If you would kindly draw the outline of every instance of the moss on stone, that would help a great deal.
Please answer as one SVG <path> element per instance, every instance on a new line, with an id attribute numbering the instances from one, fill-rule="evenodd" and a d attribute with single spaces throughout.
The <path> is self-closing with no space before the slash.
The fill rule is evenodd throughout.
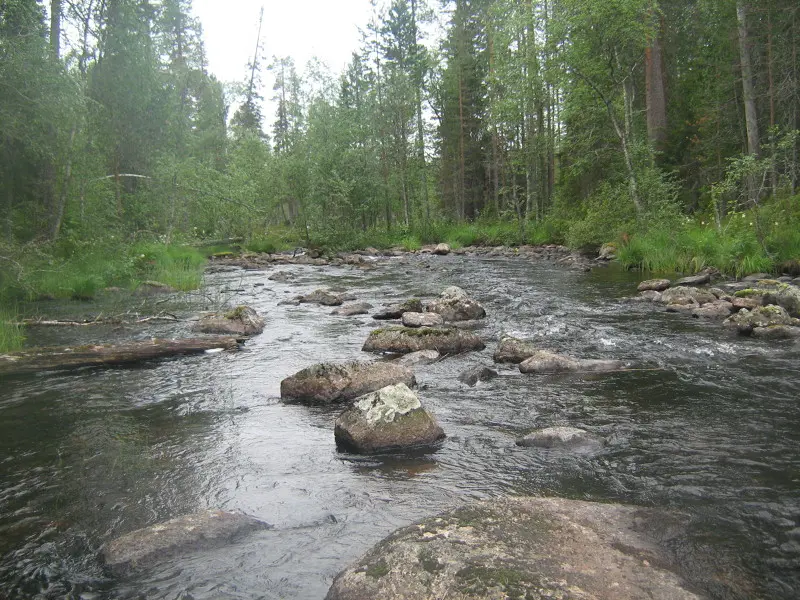
<path id="1" fill-rule="evenodd" d="M 367 565 L 365 573 L 366 575 L 375 579 L 379 579 L 383 577 L 388 574 L 390 570 L 388 565 L 385 560 L 382 559 L 374 563 Z"/>
<path id="2" fill-rule="evenodd" d="M 418 554 L 418 560 L 423 569 L 427 572 L 433 574 L 444 569 L 444 565 L 440 563 L 435 554 L 430 548 L 422 548 Z"/>

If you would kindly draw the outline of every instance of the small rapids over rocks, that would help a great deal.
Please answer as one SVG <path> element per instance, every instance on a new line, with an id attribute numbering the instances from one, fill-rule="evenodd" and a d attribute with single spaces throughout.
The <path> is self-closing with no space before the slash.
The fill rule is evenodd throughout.
<path id="1" fill-rule="evenodd" d="M 0 404 L 0 600 L 65 598 L 86 600 L 181 599 L 324 598 L 335 576 L 393 530 L 472 501 L 528 494 L 630 504 L 680 513 L 688 525 L 667 539 L 677 572 L 700 594 L 710 598 L 798 598 L 800 582 L 800 342 L 739 337 L 719 322 L 664 312 L 663 305 L 626 302 L 644 277 L 606 267 L 587 272 L 527 256 L 465 256 L 453 254 L 368 258 L 355 266 L 265 265 L 263 270 L 228 267 L 208 273 L 202 294 L 166 297 L 161 306 L 182 320 L 144 325 L 29 329 L 31 344 L 63 345 L 191 336 L 198 314 L 247 304 L 265 319 L 264 332 L 248 340 L 241 352 L 193 356 L 123 368 L 64 371 L 4 379 Z M 337 450 L 333 430 L 345 406 L 307 406 L 280 402 L 280 381 L 313 364 L 376 359 L 361 349 L 372 330 L 396 323 L 373 320 L 374 313 L 412 298 L 433 301 L 447 286 L 460 286 L 485 309 L 487 316 L 470 332 L 485 342 L 486 349 L 414 363 L 418 397 L 447 435 L 438 446 L 393 454 L 359 455 Z M 207 508 L 247 514 L 269 525 L 227 546 L 176 556 L 126 578 L 112 577 L 99 558 L 104 544 L 135 530 Z M 630 368 L 607 373 L 522 374 L 514 362 L 495 363 L 492 358 L 503 335 L 526 340 L 539 349 L 581 359 L 620 361 Z M 531 432 L 553 427 L 578 428 L 598 444 L 589 452 L 515 444 Z M 331 314 L 331 306 L 291 300 L 321 290 L 374 306 L 367 314 Z M 105 310 L 102 301 L 91 307 L 71 303 L 43 305 L 40 312 L 64 314 Z M 458 375 L 489 365 L 499 374 L 470 387 Z M 127 298 L 131 311 L 142 300 Z"/>

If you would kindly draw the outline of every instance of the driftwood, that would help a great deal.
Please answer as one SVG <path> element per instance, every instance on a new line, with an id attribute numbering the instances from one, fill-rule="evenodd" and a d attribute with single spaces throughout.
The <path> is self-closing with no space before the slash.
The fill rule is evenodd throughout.
<path id="1" fill-rule="evenodd" d="M 138 341 L 119 344 L 89 345 L 64 348 L 35 348 L 7 354 L 0 354 L 0 376 L 32 373 L 42 371 L 84 367 L 121 365 L 174 356 L 197 354 L 212 350 L 238 350 L 238 338 L 226 336 L 182 339 L 175 340 L 154 338 L 147 341 Z"/>
<path id="2" fill-rule="evenodd" d="M 77 327 L 99 325 L 128 325 L 139 324 L 158 321 L 175 322 L 181 321 L 178 317 L 170 313 L 160 313 L 162 314 L 147 317 L 143 317 L 132 320 L 127 320 L 121 316 L 117 316 L 105 317 L 99 316 L 93 319 L 88 319 L 77 321 L 38 319 L 25 319 L 16 325 L 38 327 Z"/>

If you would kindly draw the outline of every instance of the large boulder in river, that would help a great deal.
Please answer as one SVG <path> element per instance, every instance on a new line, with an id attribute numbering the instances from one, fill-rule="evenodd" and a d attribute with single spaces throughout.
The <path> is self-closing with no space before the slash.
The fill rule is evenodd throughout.
<path id="1" fill-rule="evenodd" d="M 361 453 L 370 453 L 430 445 L 445 437 L 444 432 L 434 419 L 422 406 L 416 394 L 403 383 L 386 387 L 356 399 L 352 405 L 336 420 L 334 435 L 338 446 Z"/>
<path id="2" fill-rule="evenodd" d="M 450 254 L 451 248 L 449 244 L 443 243 L 438 243 L 433 250 L 433 254 L 442 256 Z"/>
<path id="3" fill-rule="evenodd" d="M 518 364 L 536 353 L 539 349 L 533 343 L 508 336 L 502 337 L 494 354 L 494 361 L 498 363 L 507 363 Z"/>
<path id="4" fill-rule="evenodd" d="M 528 374 L 549 373 L 579 372 L 583 371 L 592 372 L 605 372 L 618 370 L 625 367 L 625 363 L 617 360 L 578 359 L 544 350 L 539 350 L 519 365 L 520 372 Z"/>
<path id="5" fill-rule="evenodd" d="M 354 303 L 352 304 L 344 305 L 334 309 L 330 314 L 337 316 L 354 316 L 368 314 L 373 307 L 370 303 Z"/>
<path id="6" fill-rule="evenodd" d="M 193 328 L 196 331 L 210 334 L 233 335 L 251 336 L 261 333 L 264 328 L 265 322 L 254 309 L 246 306 L 239 306 L 226 314 L 214 314 L 203 317 Z"/>
<path id="7" fill-rule="evenodd" d="M 526 447 L 536 447 L 550 449 L 573 450 L 596 450 L 602 446 L 601 440 L 584 430 L 572 427 L 556 426 L 535 431 L 517 440 L 516 445 Z"/>
<path id="8" fill-rule="evenodd" d="M 727 326 L 736 328 L 742 335 L 751 335 L 756 329 L 780 326 L 796 327 L 800 326 L 800 319 L 790 317 L 789 313 L 782 307 L 774 305 L 769 305 L 765 306 L 757 307 L 752 310 L 743 309 L 723 322 Z"/>
<path id="9" fill-rule="evenodd" d="M 422 600 L 450 598 L 464 600 L 497 600 L 515 598 L 534 600 L 557 599 L 638 600 L 645 598 L 656 600 L 697 600 L 701 598 L 685 588 L 682 579 L 669 569 L 669 555 L 656 542 L 669 543 L 682 526 L 680 517 L 645 508 L 553 498 L 522 497 L 479 502 L 420 522 L 396 531 L 336 577 L 325 600 Z"/>
<path id="10" fill-rule="evenodd" d="M 300 303 L 319 304 L 325 306 L 339 306 L 343 304 L 343 299 L 340 295 L 334 294 L 325 290 L 319 289 L 309 294 L 299 296 L 295 299 Z"/>
<path id="11" fill-rule="evenodd" d="M 107 567 L 117 576 L 125 576 L 137 571 L 151 567 L 173 557 L 196 551 L 201 551 L 228 544 L 249 533 L 271 527 L 265 523 L 247 515 L 219 510 L 208 510 L 178 517 L 162 523 L 128 533 L 106 544 L 100 553 Z"/>
<path id="12" fill-rule="evenodd" d="M 442 354 L 456 354 L 476 350 L 482 350 L 486 347 L 479 337 L 469 332 L 453 328 L 431 328 L 425 327 L 419 328 L 389 327 L 373 331 L 369 336 L 362 349 L 367 352 L 382 353 L 406 354 L 423 350 L 435 350 Z"/>
<path id="13" fill-rule="evenodd" d="M 321 405 L 347 402 L 360 396 L 393 384 L 401 383 L 412 387 L 417 384 L 412 371 L 405 366 L 390 362 L 352 362 L 341 364 L 323 363 L 308 367 L 281 381 L 281 399 L 285 402 Z"/>
<path id="14" fill-rule="evenodd" d="M 693 304 L 700 305 L 715 301 L 717 299 L 715 295 L 706 289 L 686 286 L 676 286 L 662 292 L 660 299 L 662 303 L 666 304 L 689 305 Z"/>
<path id="15" fill-rule="evenodd" d="M 468 296 L 464 290 L 456 286 L 452 286 L 445 289 L 438 299 L 431 301 L 427 306 L 425 311 L 436 313 L 442 316 L 445 321 L 466 321 L 484 318 L 486 315 L 485 309 L 476 301 Z"/>

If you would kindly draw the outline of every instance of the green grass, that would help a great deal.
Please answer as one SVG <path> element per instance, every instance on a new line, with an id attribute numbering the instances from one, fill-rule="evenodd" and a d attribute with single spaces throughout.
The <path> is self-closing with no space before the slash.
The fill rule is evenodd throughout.
<path id="1" fill-rule="evenodd" d="M 0 352 L 7 352 L 16 350 L 22 347 L 25 337 L 23 333 L 23 328 L 18 322 L 18 316 L 16 312 L 8 309 L 0 308 Z"/>
<path id="2" fill-rule="evenodd" d="M 203 270 L 206 263 L 206 257 L 198 250 L 188 246 L 170 246 L 154 243 L 145 243 L 134 246 L 132 250 L 135 257 L 136 273 L 141 280 L 151 280 L 165 284 L 177 290 L 186 291 L 197 289 L 202 284 Z"/>

